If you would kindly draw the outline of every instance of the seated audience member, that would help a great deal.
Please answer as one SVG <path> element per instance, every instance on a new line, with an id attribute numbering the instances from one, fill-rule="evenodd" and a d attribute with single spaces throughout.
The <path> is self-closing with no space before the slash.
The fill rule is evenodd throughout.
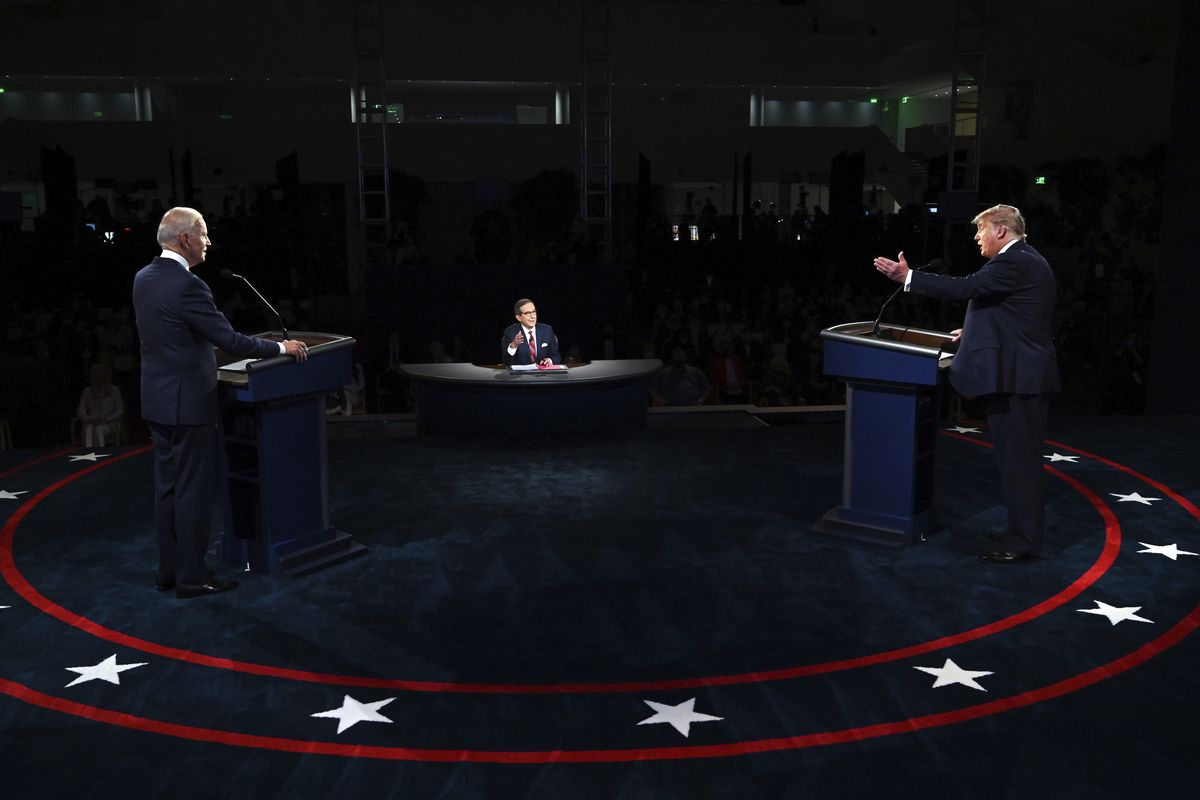
<path id="1" fill-rule="evenodd" d="M 90 383 L 82 392 L 76 413 L 82 424 L 84 443 L 87 447 L 105 447 L 106 438 L 113 434 L 124 414 L 124 407 L 120 389 L 112 384 L 107 366 L 98 362 L 90 367 Z"/>
<path id="2" fill-rule="evenodd" d="M 350 414 L 350 409 L 345 390 L 343 387 L 338 387 L 326 393 L 325 400 L 325 415 L 346 415 Z"/>
<path id="3" fill-rule="evenodd" d="M 739 354 L 734 350 L 732 334 L 725 332 L 718 334 L 714 341 L 715 353 L 710 357 L 709 374 L 712 384 L 716 389 L 719 402 L 726 403 L 750 403 L 750 394 L 745 365 Z"/>
<path id="4" fill-rule="evenodd" d="M 366 385 L 362 364 L 355 361 L 353 369 L 353 381 L 343 387 L 347 403 L 346 414 L 365 414 L 365 393 Z"/>
<path id="5" fill-rule="evenodd" d="M 701 404 L 709 392 L 710 384 L 703 371 L 688 364 L 686 352 L 682 347 L 676 347 L 672 353 L 671 363 L 659 371 L 654 377 L 651 384 L 652 401 L 656 405 L 681 406 Z"/>
<path id="6" fill-rule="evenodd" d="M 793 378 L 790 366 L 786 358 L 780 355 L 776 355 L 771 360 L 763 376 L 761 390 L 759 394 L 759 404 L 770 406 L 781 406 L 800 405 L 804 404 L 797 381 Z"/>

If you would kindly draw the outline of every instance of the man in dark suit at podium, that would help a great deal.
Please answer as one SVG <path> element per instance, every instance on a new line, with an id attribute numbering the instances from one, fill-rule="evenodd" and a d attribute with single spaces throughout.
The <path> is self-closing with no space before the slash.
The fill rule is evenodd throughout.
<path id="1" fill-rule="evenodd" d="M 514 304 L 515 323 L 507 327 L 502 335 L 501 343 L 503 363 L 507 364 L 548 366 L 561 363 L 557 339 L 550 325 L 539 324 L 535 304 L 529 298 L 522 298 Z"/>
<path id="2" fill-rule="evenodd" d="M 155 586 L 160 592 L 175 589 L 177 597 L 190 598 L 226 591 L 238 585 L 236 581 L 219 579 L 210 573 L 205 563 L 219 462 L 217 373 L 215 347 L 241 358 L 260 358 L 287 354 L 301 362 L 308 356 L 305 343 L 292 340 L 281 342 L 245 336 L 236 332 L 214 303 L 210 288 L 190 270 L 204 260 L 210 242 L 204 217 L 194 209 L 178 207 L 165 212 L 156 236 L 163 252 L 138 272 L 133 281 L 133 301 L 141 347 L 141 412 L 149 428 L 155 452 L 155 505 L 159 560 Z"/>
<path id="3" fill-rule="evenodd" d="M 982 554 L 979 559 L 988 563 L 1010 564 L 1039 557 L 1044 535 L 1045 492 L 1042 445 L 1045 437 L 1050 395 L 1061 386 L 1051 328 L 1057 282 L 1045 258 L 1026 242 L 1024 218 L 1014 206 L 996 205 L 975 216 L 975 240 L 988 262 L 975 273 L 961 278 L 910 270 L 901 251 L 897 262 L 880 256 L 874 266 L 890 278 L 905 284 L 905 290 L 924 296 L 969 301 L 962 330 L 956 331 L 960 345 L 949 370 L 951 384 L 961 395 L 982 400 L 1000 471 L 1002 488 L 1008 511 L 1008 529 L 1003 535 L 989 534 L 989 538 L 1003 542 L 1003 549 Z"/>

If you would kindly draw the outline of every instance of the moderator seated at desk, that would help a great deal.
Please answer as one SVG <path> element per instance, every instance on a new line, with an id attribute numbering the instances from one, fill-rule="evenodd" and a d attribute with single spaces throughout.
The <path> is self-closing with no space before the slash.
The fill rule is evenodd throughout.
<path id="1" fill-rule="evenodd" d="M 420 433 L 476 434 L 485 432 L 504 435 L 546 432 L 609 431 L 644 429 L 646 425 L 648 381 L 662 365 L 658 359 L 595 361 L 560 372 L 513 373 L 504 368 L 461 363 L 451 364 L 407 364 L 402 369 L 415 383 L 417 427 Z"/>

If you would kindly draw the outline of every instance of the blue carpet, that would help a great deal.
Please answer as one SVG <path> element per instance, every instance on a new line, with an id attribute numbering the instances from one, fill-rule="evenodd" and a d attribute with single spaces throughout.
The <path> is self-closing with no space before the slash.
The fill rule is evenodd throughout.
<path id="1" fill-rule="evenodd" d="M 946 434 L 938 444 L 938 505 L 944 529 L 921 545 L 895 550 L 814 537 L 807 529 L 841 497 L 840 424 L 705 428 L 698 420 L 634 435 L 496 441 L 373 435 L 369 422 L 330 442 L 332 519 L 371 549 L 370 555 L 303 579 L 244 573 L 235 592 L 186 602 L 154 592 L 151 454 L 134 449 L 100 450 L 96 462 L 69 460 L 87 450 L 0 453 L 0 708 L 0 742 L 6 782 L 21 797 L 139 796 L 168 785 L 173 796 L 629 797 L 868 797 L 1192 796 L 1200 787 L 1186 756 L 1195 750 L 1198 579 L 1200 552 L 1200 484 L 1194 468 L 1200 430 L 1196 418 L 1058 418 L 1051 427 L 1047 552 L 1035 563 L 1005 567 L 978 564 L 983 533 L 1003 526 L 1004 514 L 986 436 Z M 363 718 L 338 732 L 349 707 Z"/>

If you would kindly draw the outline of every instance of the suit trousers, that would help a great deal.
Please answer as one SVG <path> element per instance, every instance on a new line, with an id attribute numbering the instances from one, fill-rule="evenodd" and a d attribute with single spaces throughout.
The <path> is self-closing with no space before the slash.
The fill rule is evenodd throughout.
<path id="1" fill-rule="evenodd" d="M 178 583 L 205 583 L 210 575 L 204 559 L 209 543 L 214 503 L 214 490 L 221 454 L 217 424 L 191 425 L 168 425 L 147 421 L 155 453 L 155 516 L 159 555 L 158 578 L 174 577 Z"/>
<path id="2" fill-rule="evenodd" d="M 1039 556 L 1043 545 L 1045 512 L 1044 442 L 1048 418 L 1049 396 L 1045 394 L 994 394 L 981 397 L 999 469 L 1002 489 L 1008 513 L 1007 533 L 1013 552 Z"/>

